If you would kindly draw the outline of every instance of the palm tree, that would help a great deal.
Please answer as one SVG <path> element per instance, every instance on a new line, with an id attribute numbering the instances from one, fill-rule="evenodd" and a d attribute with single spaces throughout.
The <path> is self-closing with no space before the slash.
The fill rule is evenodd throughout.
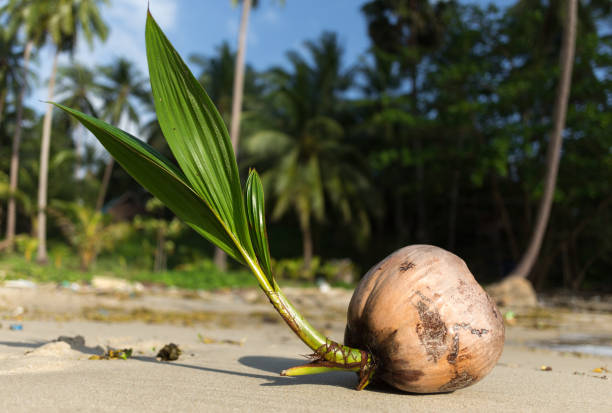
<path id="1" fill-rule="evenodd" d="M 13 195 L 17 190 L 19 170 L 19 154 L 22 130 L 23 110 L 23 101 L 28 85 L 27 79 L 29 63 L 33 47 L 40 47 L 44 43 L 46 19 L 50 16 L 44 12 L 45 2 L 10 0 L 5 6 L 0 9 L 0 14 L 8 20 L 7 31 L 9 36 L 13 37 L 23 28 L 26 44 L 23 50 L 22 80 L 16 100 L 16 115 L 15 128 L 13 136 L 10 170 L 10 192 L 7 213 L 6 247 L 10 252 L 13 248 L 14 243 L 16 220 L 16 201 Z"/>
<path id="2" fill-rule="evenodd" d="M 112 223 L 110 217 L 89 207 L 73 202 L 54 201 L 51 205 L 50 212 L 55 218 L 61 230 L 71 245 L 77 250 L 80 260 L 80 268 L 83 272 L 88 271 L 101 251 L 113 249 L 117 242 L 128 235 L 130 227 L 126 222 Z"/>
<path id="3" fill-rule="evenodd" d="M 341 64 L 342 50 L 334 34 L 324 32 L 318 43 L 307 42 L 306 47 L 310 53 L 313 64 L 293 51 L 288 54 L 292 67 L 292 72 L 277 67 L 270 74 L 273 89 L 271 99 L 274 104 L 270 110 L 272 127 L 256 133 L 245 141 L 244 150 L 254 163 L 261 165 L 265 171 L 262 177 L 265 185 L 274 195 L 275 203 L 272 214 L 274 218 L 279 218 L 291 209 L 296 213 L 302 234 L 304 268 L 309 269 L 314 251 L 312 228 L 313 219 L 320 222 L 324 220 L 326 203 L 333 205 L 346 221 L 359 220 L 364 230 L 369 228 L 364 206 L 360 196 L 368 187 L 368 181 L 358 168 L 360 158 L 343 144 L 344 129 L 338 118 L 340 95 L 352 85 L 352 70 L 344 71 Z"/>
<path id="4" fill-rule="evenodd" d="M 74 51 L 79 34 L 83 35 L 91 47 L 95 36 L 105 41 L 108 32 L 108 28 L 102 19 L 98 7 L 100 3 L 108 4 L 109 0 L 37 0 L 46 19 L 42 20 L 55 48 L 55 53 L 48 88 L 48 101 L 53 100 L 58 57 L 60 53 L 66 51 L 70 52 Z M 47 263 L 46 236 L 46 215 L 47 199 L 48 167 L 52 118 L 52 105 L 49 104 L 44 117 L 41 147 L 38 199 L 38 239 L 37 262 L 42 263 Z"/>
<path id="5" fill-rule="evenodd" d="M 393 57 L 376 48 L 372 48 L 370 59 L 363 61 L 359 66 L 360 76 L 363 82 L 360 87 L 364 97 L 355 103 L 364 113 L 364 117 L 358 128 L 369 136 L 375 137 L 372 143 L 374 151 L 383 151 L 393 148 L 399 152 L 398 147 L 404 140 L 406 126 L 403 121 L 407 116 L 405 108 L 405 99 L 401 95 L 400 88 L 402 84 L 402 78 L 396 69 L 397 64 Z M 405 166 L 398 162 L 388 167 L 378 168 L 375 175 L 378 182 L 386 184 L 381 186 L 379 192 L 383 198 L 386 198 L 392 210 L 390 215 L 395 228 L 396 244 L 401 244 L 409 232 L 407 223 L 405 207 L 406 192 L 404 188 L 407 184 L 405 177 L 408 172 Z M 404 116 L 396 116 L 400 112 Z M 391 189 L 386 192 L 385 188 Z"/>
<path id="6" fill-rule="evenodd" d="M 447 7 L 454 4 L 453 0 L 440 1 L 433 4 L 428 0 L 402 0 L 398 1 L 382 0 L 371 0 L 362 6 L 362 10 L 366 18 L 368 25 L 369 34 L 375 48 L 385 53 L 393 56 L 400 65 L 402 72 L 408 75 L 411 85 L 410 96 L 411 113 L 415 116 L 420 116 L 422 112 L 420 106 L 420 75 L 422 63 L 427 55 L 434 51 L 441 43 L 445 28 L 444 17 Z M 422 138 L 416 133 L 412 138 L 412 144 L 415 155 L 415 179 L 417 206 L 417 226 L 416 237 L 418 241 L 423 242 L 428 239 L 428 228 L 427 209 L 425 195 L 425 167 Z"/>
<path id="7" fill-rule="evenodd" d="M 23 98 L 22 94 L 26 87 L 28 73 L 27 68 L 22 69 L 22 62 L 23 52 L 19 49 L 16 33 L 11 34 L 8 30 L 0 30 L 0 108 L 0 121 L 3 117 L 6 103 L 9 92 L 15 97 L 15 107 L 16 113 L 10 167 L 10 176 L 7 191 L 8 202 L 6 239 L 1 243 L 0 248 L 12 252 L 14 245 L 16 218 L 16 199 L 19 194 L 17 187 L 18 158 L 21 129 L 21 121 L 23 114 L 22 102 Z"/>
<path id="8" fill-rule="evenodd" d="M 21 45 L 17 39 L 17 35 L 3 28 L 0 28 L 0 122 L 2 121 L 4 114 L 7 100 L 10 92 L 13 96 L 18 96 L 19 91 L 23 86 L 25 73 L 21 70 L 23 53 Z"/>
<path id="9" fill-rule="evenodd" d="M 216 48 L 216 54 L 210 57 L 197 54 L 190 56 L 190 62 L 199 68 L 200 73 L 198 79 L 217 108 L 224 119 L 227 126 L 229 126 L 232 106 L 233 97 L 232 88 L 233 88 L 236 54 L 227 42 L 224 42 Z M 243 111 L 247 108 L 252 107 L 256 102 L 257 94 L 261 91 L 257 81 L 257 73 L 248 63 L 245 67 L 243 97 Z"/>
<path id="10" fill-rule="evenodd" d="M 94 105 L 95 96 L 101 92 L 100 86 L 97 82 L 96 76 L 92 70 L 78 62 L 71 65 L 58 68 L 58 85 L 56 94 L 60 102 L 67 106 L 76 108 L 81 111 L 96 117 L 98 116 L 97 111 Z M 76 170 L 79 171 L 81 164 L 81 156 L 83 149 L 80 134 L 76 139 L 76 158 L 77 156 Z M 77 128 L 83 127 L 79 122 Z"/>
<path id="11" fill-rule="evenodd" d="M 103 115 L 108 118 L 111 123 L 116 125 L 123 121 L 139 122 L 139 117 L 137 108 L 134 101 L 134 97 L 142 103 L 146 102 L 149 97 L 149 92 L 147 86 L 148 82 L 134 66 L 133 63 L 123 58 L 118 58 L 112 65 L 100 67 L 99 70 L 103 77 L 101 88 L 104 105 L 106 109 Z M 110 157 L 105 169 L 96 205 L 96 210 L 101 210 L 106 196 L 114 164 L 114 159 Z"/>
<path id="12" fill-rule="evenodd" d="M 80 62 L 76 62 L 67 66 L 58 67 L 57 86 L 56 95 L 60 103 L 77 109 L 92 116 L 97 117 L 97 110 L 94 104 L 94 100 L 101 92 L 101 86 L 97 81 L 95 72 Z"/>
<path id="13" fill-rule="evenodd" d="M 529 246 L 516 267 L 509 276 L 526 278 L 531 271 L 539 253 L 549 219 L 557 178 L 562 146 L 562 134 L 564 130 L 571 84 L 571 79 L 574 61 L 578 4 L 577 0 L 567 0 L 567 10 L 560 57 L 561 74 L 556 97 L 553 116 L 553 129 L 550 137 L 547 155 L 547 166 L 544 192 L 539 207 L 534 230 L 530 240 Z"/>
<path id="14" fill-rule="evenodd" d="M 235 62 L 235 68 L 234 72 L 232 106 L 230 130 L 230 136 L 233 148 L 236 153 L 238 147 L 243 96 L 244 88 L 245 63 L 246 47 L 246 41 L 248 25 L 251 9 L 259 7 L 259 0 L 233 0 L 231 4 L 236 5 L 242 1 L 242 5 L 241 20 L 239 28 L 238 47 Z M 279 0 L 279 3 L 284 4 L 284 0 Z"/>
<path id="15" fill-rule="evenodd" d="M 230 129 L 230 136 L 234 152 L 237 152 L 240 126 L 240 116 L 242 108 L 242 102 L 244 82 L 244 65 L 246 50 L 246 40 L 249 18 L 252 5 L 252 0 L 242 0 L 242 9 L 238 40 L 238 49 L 235 62 L 232 105 L 232 113 Z M 238 0 L 232 0 L 235 5 Z M 257 6 L 258 1 L 256 0 L 255 7 Z"/>

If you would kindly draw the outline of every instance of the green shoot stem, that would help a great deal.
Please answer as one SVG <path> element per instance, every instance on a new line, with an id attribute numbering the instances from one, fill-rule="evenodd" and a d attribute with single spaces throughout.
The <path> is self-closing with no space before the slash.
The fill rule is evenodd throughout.
<path id="1" fill-rule="evenodd" d="M 356 349 L 343 345 L 329 339 L 314 328 L 297 310 L 282 292 L 275 281 L 270 282 L 268 278 L 257 262 L 236 242 L 247 265 L 253 273 L 263 291 L 273 306 L 287 324 L 294 332 L 308 347 L 314 351 L 313 357 L 314 361 L 305 365 L 296 367 L 283 371 L 282 375 L 292 376 L 310 374 L 315 374 L 339 370 L 360 372 L 360 382 L 356 389 L 361 390 L 368 384 L 375 370 L 374 359 L 371 353 L 364 350 Z"/>
<path id="2" fill-rule="evenodd" d="M 298 366 L 290 368 L 281 372 L 281 376 L 298 376 L 316 374 L 324 373 L 334 371 L 352 371 L 359 372 L 359 367 L 349 369 L 342 367 L 336 367 L 314 366 L 307 365 Z"/>

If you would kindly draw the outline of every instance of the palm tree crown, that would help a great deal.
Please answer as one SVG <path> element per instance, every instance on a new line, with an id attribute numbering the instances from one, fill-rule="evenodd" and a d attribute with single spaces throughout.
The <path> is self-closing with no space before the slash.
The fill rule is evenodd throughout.
<path id="1" fill-rule="evenodd" d="M 76 47 L 78 37 L 81 33 L 91 47 L 95 37 L 105 40 L 108 34 L 108 28 L 101 18 L 98 8 L 100 4 L 109 4 L 109 0 L 36 0 L 39 7 L 42 27 L 41 29 L 49 35 L 56 50 L 51 71 L 48 96 L 49 100 L 53 99 L 58 56 L 60 52 L 68 51 L 71 55 Z M 46 217 L 49 153 L 51 135 L 52 113 L 52 106 L 48 105 L 43 124 L 43 130 L 41 142 L 41 154 L 38 199 L 38 242 L 37 261 L 44 264 L 47 260 L 46 239 Z"/>
<path id="2" fill-rule="evenodd" d="M 353 70 L 342 68 L 342 49 L 333 33 L 324 33 L 317 42 L 306 42 L 306 47 L 313 63 L 293 51 L 287 54 L 291 64 L 291 72 L 280 68 L 273 69 L 269 75 L 273 88 L 271 95 L 271 128 L 254 134 L 245 143 L 245 150 L 253 162 L 262 164 L 267 171 L 263 176 L 264 184 L 273 194 L 276 201 L 272 218 L 279 218 L 291 209 L 296 212 L 303 237 L 304 266 L 308 268 L 313 254 L 311 220 L 323 221 L 326 214 L 325 205 L 330 202 L 346 221 L 358 219 L 364 224 L 362 228 L 367 229 L 367 216 L 356 196 L 368 187 L 368 181 L 356 167 L 360 162 L 343 143 L 345 132 L 340 119 L 340 97 L 352 84 Z"/>

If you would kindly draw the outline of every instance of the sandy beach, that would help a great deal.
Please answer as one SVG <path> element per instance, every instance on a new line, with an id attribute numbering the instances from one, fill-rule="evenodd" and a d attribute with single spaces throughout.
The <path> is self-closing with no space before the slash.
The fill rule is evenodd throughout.
<path id="1" fill-rule="evenodd" d="M 18 288 L 0 287 L 0 411 L 12 412 L 41 411 L 153 411 L 331 411 L 454 411 L 537 412 L 551 411 L 612 412 L 612 372 L 612 356 L 548 350 L 536 343 L 561 343 L 564 337 L 597 337 L 612 348 L 612 314 L 542 309 L 520 316 L 516 325 L 508 327 L 504 352 L 498 364 L 489 376 L 473 386 L 449 394 L 421 395 L 405 394 L 389 388 L 371 387 L 361 392 L 355 392 L 356 376 L 350 372 L 291 378 L 278 376 L 281 370 L 302 362 L 308 350 L 281 321 L 257 290 L 194 293 L 176 290 L 114 291 L 60 289 L 52 284 Z M 335 339 L 342 339 L 346 309 L 352 292 L 333 289 L 325 295 L 315 290 L 287 289 L 287 293 L 313 324 Z M 90 360 L 90 356 L 102 354 L 108 348 L 132 348 L 132 356 L 126 360 Z M 157 352 L 167 343 L 176 343 L 183 351 L 177 361 L 163 362 L 156 359 Z"/>

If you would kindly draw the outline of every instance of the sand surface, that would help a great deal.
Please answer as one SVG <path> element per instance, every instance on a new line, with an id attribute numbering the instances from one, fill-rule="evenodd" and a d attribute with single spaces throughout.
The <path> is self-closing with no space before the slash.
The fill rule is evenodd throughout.
<path id="1" fill-rule="evenodd" d="M 351 373 L 338 373 L 294 378 L 280 377 L 278 373 L 285 368 L 302 363 L 308 350 L 279 319 L 255 290 L 219 293 L 147 292 L 130 296 L 122 293 L 91 291 L 75 292 L 50 286 L 39 286 L 35 288 L 0 288 L 0 412 L 104 411 L 123 412 L 258 411 L 378 412 L 413 411 L 561 412 L 612 412 L 612 374 L 604 370 L 612 368 L 612 357 L 565 353 L 529 347 L 530 342 L 555 340 L 565 335 L 596 334 L 604 340 L 612 335 L 612 315 L 606 314 L 543 311 L 508 329 L 506 346 L 500 361 L 490 375 L 475 385 L 453 393 L 432 395 L 413 395 L 375 386 L 361 392 L 353 391 L 357 376 Z M 341 339 L 350 292 L 334 290 L 324 296 L 316 291 L 288 290 L 314 324 L 335 339 Z M 90 355 L 99 354 L 108 348 L 132 348 L 133 356 L 127 360 L 89 360 Z M 183 352 L 177 361 L 160 363 L 155 357 L 159 348 L 171 342 L 178 344 Z M 54 341 L 60 336 L 72 337 L 82 336 L 83 340 Z M 21 331 L 10 330 L 11 324 L 21 324 Z M 550 366 L 552 371 L 542 371 L 541 366 Z M 592 370 L 603 367 L 601 374 Z"/>

